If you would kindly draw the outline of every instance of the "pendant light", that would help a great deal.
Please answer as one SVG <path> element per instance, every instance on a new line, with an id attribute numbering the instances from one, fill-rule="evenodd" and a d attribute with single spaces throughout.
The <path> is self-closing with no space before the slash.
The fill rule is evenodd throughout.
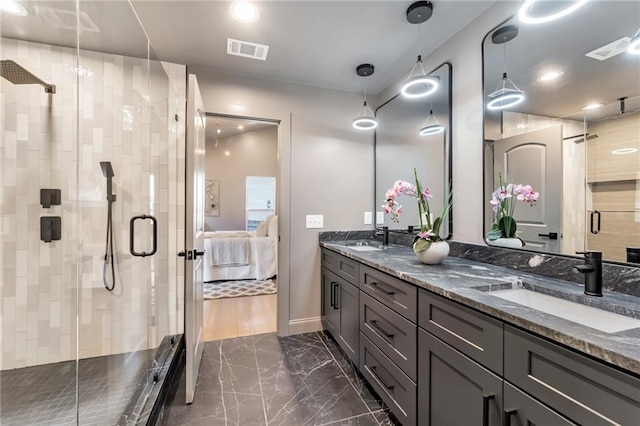
<path id="1" fill-rule="evenodd" d="M 550 13 L 546 15 L 536 16 L 532 16 L 530 13 L 533 9 L 536 3 L 545 3 L 538 0 L 526 0 L 519 10 L 518 16 L 521 22 L 531 24 L 539 24 L 553 21 L 569 14 L 575 11 L 584 5 L 589 0 L 577 0 L 568 6 L 553 13 Z"/>
<path id="2" fill-rule="evenodd" d="M 429 114 L 422 128 L 420 129 L 419 134 L 422 136 L 428 136 L 438 134 L 444 132 L 444 126 L 440 125 L 434 113 L 432 107 L 431 108 Z"/>
<path id="3" fill-rule="evenodd" d="M 519 89 L 508 76 L 506 69 L 506 43 L 516 37 L 518 33 L 518 28 L 514 25 L 507 25 L 495 31 L 492 35 L 492 42 L 495 44 L 504 44 L 504 54 L 503 63 L 504 69 L 502 79 L 495 91 L 486 96 L 490 99 L 486 106 L 489 110 L 499 110 L 514 106 L 524 101 L 525 97 L 525 92 Z"/>
<path id="4" fill-rule="evenodd" d="M 640 28 L 636 33 L 631 40 L 627 49 L 628 52 L 634 54 L 640 54 Z"/>
<path id="5" fill-rule="evenodd" d="M 418 25 L 418 53 L 416 62 L 408 76 L 406 81 L 401 88 L 401 93 L 404 97 L 411 98 L 421 98 L 429 95 L 436 91 L 439 85 L 439 81 L 436 77 L 428 76 L 425 71 L 422 62 L 422 58 L 420 52 L 420 24 L 424 23 L 432 16 L 433 10 L 433 6 L 431 2 L 427 1 L 417 1 L 410 5 L 406 12 L 406 18 L 409 23 Z"/>
<path id="6" fill-rule="evenodd" d="M 369 106 L 367 105 L 366 96 L 366 87 L 365 85 L 364 94 L 364 102 L 360 113 L 352 123 L 353 127 L 360 130 L 369 130 L 377 128 L 377 122 L 373 113 Z M 371 64 L 361 64 L 356 69 L 357 76 L 368 77 L 374 73 L 374 66 Z"/>

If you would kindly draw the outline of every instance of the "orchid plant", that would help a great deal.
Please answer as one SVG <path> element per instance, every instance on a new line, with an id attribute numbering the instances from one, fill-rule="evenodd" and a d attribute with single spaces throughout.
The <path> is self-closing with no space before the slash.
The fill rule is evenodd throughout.
<path id="1" fill-rule="evenodd" d="M 416 237 L 413 246 L 414 252 L 418 253 L 428 249 L 433 242 L 443 241 L 439 234 L 440 227 L 443 222 L 446 215 L 451 210 L 451 195 L 448 191 L 446 195 L 442 212 L 437 218 L 433 219 L 430 211 L 429 199 L 431 199 L 432 195 L 427 187 L 422 187 L 418 178 L 416 168 L 414 168 L 414 173 L 415 185 L 409 182 L 399 180 L 394 183 L 393 187 L 388 190 L 385 195 L 385 202 L 382 206 L 386 215 L 390 213 L 392 221 L 398 223 L 400 214 L 402 214 L 402 207 L 397 200 L 400 196 L 406 195 L 417 199 L 418 204 L 420 231 Z"/>
<path id="2" fill-rule="evenodd" d="M 516 238 L 517 224 L 513 216 L 517 200 L 533 206 L 538 199 L 540 194 L 532 189 L 531 185 L 523 185 L 510 183 L 505 185 L 500 172 L 499 174 L 499 187 L 492 193 L 492 197 L 490 201 L 494 214 L 494 219 L 491 231 L 487 235 L 488 240 L 496 240 L 499 238 Z"/>

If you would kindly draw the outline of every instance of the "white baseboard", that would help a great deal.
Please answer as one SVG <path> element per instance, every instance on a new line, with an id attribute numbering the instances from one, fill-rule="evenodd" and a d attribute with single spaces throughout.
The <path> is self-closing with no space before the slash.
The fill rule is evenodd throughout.
<path id="1" fill-rule="evenodd" d="M 323 329 L 321 321 L 321 317 L 317 317 L 305 318 L 302 319 L 290 320 L 288 324 L 289 332 L 290 335 L 319 331 Z"/>

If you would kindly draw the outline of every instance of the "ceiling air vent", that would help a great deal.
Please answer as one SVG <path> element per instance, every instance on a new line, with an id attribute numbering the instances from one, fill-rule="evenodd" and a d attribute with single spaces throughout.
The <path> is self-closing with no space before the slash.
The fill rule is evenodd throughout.
<path id="1" fill-rule="evenodd" d="M 267 54 L 268 54 L 269 46 L 234 39 L 230 38 L 227 38 L 227 54 L 234 55 L 249 58 L 262 60 L 266 60 Z"/>
<path id="2" fill-rule="evenodd" d="M 585 56 L 599 60 L 603 61 L 626 51 L 629 45 L 630 41 L 630 37 L 623 37 L 606 45 L 605 45 L 585 54 Z"/>

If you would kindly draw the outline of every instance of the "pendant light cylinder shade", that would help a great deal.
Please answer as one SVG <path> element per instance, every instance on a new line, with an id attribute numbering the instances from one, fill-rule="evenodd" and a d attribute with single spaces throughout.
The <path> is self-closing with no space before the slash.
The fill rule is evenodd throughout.
<path id="1" fill-rule="evenodd" d="M 369 130 L 377 128 L 377 122 L 371 110 L 368 106 L 366 100 L 365 100 L 363 104 L 362 113 L 354 120 L 352 124 L 354 128 L 361 130 Z"/>

